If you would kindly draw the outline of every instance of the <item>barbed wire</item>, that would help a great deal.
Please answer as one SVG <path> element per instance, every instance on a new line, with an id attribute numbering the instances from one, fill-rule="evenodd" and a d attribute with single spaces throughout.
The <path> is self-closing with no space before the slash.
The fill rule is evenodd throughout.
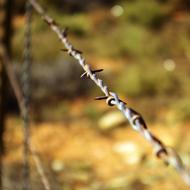
<path id="1" fill-rule="evenodd" d="M 34 146 L 31 144 L 31 141 L 30 143 L 30 151 L 31 153 L 36 166 L 37 171 L 40 176 L 41 179 L 44 186 L 44 189 L 47 190 L 51 190 L 51 188 L 48 180 L 46 176 L 43 168 L 42 165 L 41 161 Z"/>
<path id="2" fill-rule="evenodd" d="M 23 189 L 26 190 L 30 189 L 30 175 L 29 158 L 29 154 L 30 152 L 35 163 L 37 171 L 39 174 L 41 178 L 45 190 L 50 190 L 50 186 L 44 171 L 40 160 L 35 148 L 30 141 L 30 121 L 29 116 L 31 89 L 31 39 L 31 34 L 32 14 L 32 7 L 29 1 L 27 0 L 26 5 L 26 16 L 25 14 L 26 20 L 25 38 L 24 51 L 24 60 L 22 78 L 23 85 L 22 83 L 23 91 L 23 114 L 22 112 L 24 127 L 24 156 L 24 180 Z"/>
<path id="3" fill-rule="evenodd" d="M 30 105 L 31 87 L 31 32 L 32 12 L 32 7 L 29 1 L 27 0 L 25 4 L 25 25 L 24 44 L 24 53 L 23 51 L 24 57 L 24 62 L 22 68 L 22 80 L 23 100 L 23 105 L 24 109 L 22 114 L 23 120 L 23 133 L 24 137 L 23 146 L 24 144 L 23 151 L 23 159 L 24 157 L 23 163 L 24 161 L 23 170 L 23 190 L 27 190 L 31 189 L 30 184 L 30 172 L 29 155 L 29 151 L 30 131 L 29 110 Z"/>
<path id="4" fill-rule="evenodd" d="M 0 46 L 0 58 L 2 62 L 9 80 L 14 93 L 18 104 L 21 115 L 25 120 L 24 125 L 25 128 L 29 120 L 28 115 L 28 108 L 26 108 L 25 104 L 29 104 L 28 103 L 30 96 L 30 84 L 25 85 L 24 83 L 30 83 L 30 78 L 28 78 L 27 73 L 29 69 L 30 71 L 30 63 L 29 65 L 25 63 L 24 64 L 23 68 L 24 76 L 22 79 L 23 86 L 23 90 L 22 92 L 21 87 L 18 81 L 14 70 L 9 56 L 6 50 L 3 46 Z M 27 131 L 24 127 L 25 138 L 24 147 L 25 147 L 23 151 L 25 156 L 27 155 L 27 158 L 25 157 L 24 162 L 25 167 L 24 172 L 24 176 L 28 178 L 28 162 L 29 152 L 30 152 L 36 166 L 38 174 L 39 174 L 40 178 L 45 190 L 51 190 L 49 181 L 48 180 L 47 176 L 46 176 L 39 157 L 36 152 L 35 146 L 29 141 L 26 139 L 28 139 L 29 131 Z M 25 41 L 25 45 L 24 60 L 31 61 L 30 52 L 30 39 L 29 39 Z M 30 29 L 31 26 L 25 30 L 26 39 L 29 34 L 30 37 L 31 27 Z M 29 184 L 28 183 L 29 180 L 24 181 L 24 189 L 28 188 Z M 31 13 L 28 14 L 30 15 L 26 15 L 27 19 L 31 20 Z M 31 5 L 29 5 L 29 0 L 26 8 L 31 10 Z M 24 98 L 24 93 L 27 94 L 27 99 Z"/>
<path id="5" fill-rule="evenodd" d="M 0 48 L 0 59 L 2 59 L 3 64 L 6 70 L 7 75 L 14 93 L 21 113 L 21 116 L 24 112 L 25 107 L 23 105 L 24 100 L 23 93 L 21 90 L 21 88 L 16 76 L 14 69 L 13 69 L 11 61 L 5 49 L 4 48 Z M 35 146 L 33 145 L 31 141 L 30 140 L 29 145 L 31 155 L 34 160 L 37 169 L 38 175 L 39 173 L 40 178 L 45 190 L 51 190 L 51 187 L 47 177 L 45 174 L 42 164 L 41 165 L 40 157 L 37 155 Z M 38 160 L 38 162 L 35 161 Z"/>
<path id="6" fill-rule="evenodd" d="M 44 10 L 36 0 L 30 0 L 33 7 L 42 18 L 50 27 L 57 35 L 65 47 L 64 51 L 65 51 L 77 61 L 85 71 L 80 77 L 89 77 L 101 90 L 105 96 L 96 97 L 95 100 L 101 100 L 105 99 L 108 106 L 116 106 L 123 114 L 129 122 L 133 129 L 141 134 L 153 147 L 156 156 L 162 160 L 167 164 L 173 166 L 178 172 L 186 183 L 190 186 L 190 170 L 185 166 L 180 157 L 177 153 L 173 148 L 167 146 L 159 139 L 148 129 L 146 124 L 142 116 L 137 112 L 133 109 L 128 106 L 126 102 L 122 101 L 115 92 L 111 92 L 106 85 L 97 75 L 98 72 L 102 71 L 102 69 L 92 70 L 90 66 L 86 63 L 85 59 L 82 55 L 82 52 L 74 48 L 72 44 L 69 41 L 67 37 L 67 29 L 62 30 L 52 17 L 46 14 Z"/>

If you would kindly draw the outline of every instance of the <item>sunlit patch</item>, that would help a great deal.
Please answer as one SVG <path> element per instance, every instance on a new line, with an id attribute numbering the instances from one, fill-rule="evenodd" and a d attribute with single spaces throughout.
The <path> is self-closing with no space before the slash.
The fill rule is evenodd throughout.
<path id="1" fill-rule="evenodd" d="M 174 68 L 175 70 L 176 65 L 175 61 L 171 59 L 166 59 L 163 63 L 164 69 L 168 71 L 174 71 Z"/>
<path id="2" fill-rule="evenodd" d="M 141 153 L 137 145 L 132 142 L 122 142 L 124 143 L 119 143 L 115 144 L 114 148 L 113 146 L 114 151 L 122 155 L 124 160 L 126 163 L 131 165 L 139 163 L 141 157 Z"/>
<path id="3" fill-rule="evenodd" d="M 113 128 L 118 126 L 126 122 L 126 117 L 125 119 L 124 115 L 117 111 L 111 111 L 113 112 L 109 112 L 103 115 L 98 121 L 98 126 L 102 129 L 104 130 Z"/>
<path id="4" fill-rule="evenodd" d="M 116 17 L 118 17 L 122 15 L 124 11 L 122 6 L 118 5 L 116 5 L 112 7 L 111 10 L 110 10 L 112 15 Z"/>
<path id="5" fill-rule="evenodd" d="M 62 171 L 64 169 L 64 165 L 63 161 L 59 160 L 54 160 L 51 165 L 52 169 L 57 172 Z"/>

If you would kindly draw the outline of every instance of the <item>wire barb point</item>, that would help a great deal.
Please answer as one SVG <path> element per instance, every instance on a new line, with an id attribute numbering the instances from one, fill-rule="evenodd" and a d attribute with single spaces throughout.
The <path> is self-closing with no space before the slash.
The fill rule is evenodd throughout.
<path id="1" fill-rule="evenodd" d="M 108 98 L 108 96 L 97 96 L 99 97 L 95 97 L 94 100 L 103 100 Z"/>
<path id="2" fill-rule="evenodd" d="M 96 69 L 98 70 L 93 70 L 92 73 L 96 73 L 101 72 L 105 69 Z"/>
<path id="3" fill-rule="evenodd" d="M 81 74 L 80 78 L 85 78 L 83 77 L 87 76 L 87 72 L 85 72 Z"/>
<path id="4" fill-rule="evenodd" d="M 66 49 L 60 49 L 60 51 L 68 52 L 68 50 Z"/>
<path id="5" fill-rule="evenodd" d="M 96 69 L 98 70 L 93 70 L 91 71 L 93 74 L 96 73 L 103 71 L 105 69 Z M 86 72 L 84 72 L 80 77 L 82 78 L 86 76 L 88 77 L 88 73 Z"/>
<path id="6" fill-rule="evenodd" d="M 75 51 L 75 53 L 83 54 L 81 53 L 83 52 L 74 48 L 72 48 L 72 51 Z"/>
<path id="7" fill-rule="evenodd" d="M 63 30 L 62 34 L 65 39 L 68 35 L 68 27 L 67 27 Z"/>

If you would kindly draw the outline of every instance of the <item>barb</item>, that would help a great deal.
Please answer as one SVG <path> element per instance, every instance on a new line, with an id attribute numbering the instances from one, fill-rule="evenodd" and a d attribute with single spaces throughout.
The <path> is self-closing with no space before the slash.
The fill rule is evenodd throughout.
<path id="1" fill-rule="evenodd" d="M 93 72 L 88 64 L 86 64 L 84 57 L 82 57 L 81 53 L 78 52 L 68 40 L 67 37 L 67 30 L 62 31 L 59 26 L 51 17 L 47 15 L 40 5 L 38 4 L 36 0 L 30 0 L 31 3 L 34 9 L 40 14 L 42 18 L 50 27 L 57 35 L 58 37 L 64 45 L 68 53 L 75 59 L 76 59 L 81 66 L 84 70 L 86 75 L 92 80 L 94 81 L 94 82 L 101 90 L 105 95 L 105 97 L 101 97 L 96 99 L 105 99 L 106 96 L 106 103 L 110 106 L 111 106 L 115 105 L 124 115 L 129 122 L 133 129 L 137 131 L 152 145 L 155 152 L 156 156 L 162 160 L 166 163 L 174 167 L 179 173 L 187 184 L 190 185 L 190 172 L 184 165 L 181 159 L 177 153 L 172 148 L 168 147 L 160 140 L 154 135 L 149 130 L 142 116 L 137 112 L 131 108 L 127 106 L 127 105 L 124 101 L 120 100 L 117 94 L 113 92 L 109 91 L 107 85 L 104 84 L 102 80 L 97 77 L 96 73 Z"/>
<path id="2" fill-rule="evenodd" d="M 98 73 L 103 71 L 103 69 L 99 69 L 95 70 L 90 71 L 94 74 L 94 73 Z M 80 77 L 82 78 L 86 76 L 89 77 L 87 72 L 84 72 Z"/>
<path id="3" fill-rule="evenodd" d="M 82 51 L 78 50 L 73 48 L 71 51 L 67 49 L 62 49 L 60 50 L 66 52 L 71 56 L 72 56 L 71 52 L 74 51 L 80 54 L 82 54 Z"/>

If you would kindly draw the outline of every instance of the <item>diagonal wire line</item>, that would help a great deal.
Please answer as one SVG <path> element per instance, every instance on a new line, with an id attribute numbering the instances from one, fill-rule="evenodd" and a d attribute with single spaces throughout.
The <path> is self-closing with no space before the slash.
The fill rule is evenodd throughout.
<path id="1" fill-rule="evenodd" d="M 121 100 L 115 92 L 109 91 L 107 86 L 103 82 L 96 74 L 96 72 L 93 72 L 88 64 L 86 64 L 85 60 L 80 51 L 74 48 L 72 44 L 68 41 L 67 34 L 67 30 L 61 30 L 58 24 L 50 16 L 46 14 L 42 7 L 40 6 L 36 0 L 30 0 L 33 7 L 42 18 L 50 27 L 57 35 L 65 47 L 68 54 L 77 60 L 77 61 L 85 71 L 84 75 L 90 78 L 101 90 L 105 95 L 102 99 L 106 99 L 106 103 L 110 106 L 116 106 L 124 115 L 129 122 L 132 128 L 136 131 L 140 133 L 152 146 L 155 153 L 157 157 L 164 161 L 164 163 L 168 164 L 174 167 L 178 172 L 186 183 L 190 186 L 190 171 L 183 163 L 180 157 L 177 153 L 173 148 L 167 146 L 159 139 L 148 129 L 146 124 L 142 116 L 137 112 L 128 106 L 125 102 Z"/>
<path id="2" fill-rule="evenodd" d="M 15 72 L 12 66 L 11 61 L 5 49 L 1 47 L 0 52 L 0 58 L 2 61 L 5 68 L 12 88 L 18 103 L 21 114 L 22 115 L 23 115 L 25 107 L 23 105 L 24 100 L 23 93 L 21 90 L 20 84 L 19 84 L 15 74 Z M 33 142 L 29 142 L 29 146 L 31 154 L 36 166 L 38 174 L 39 174 L 40 178 L 45 190 L 51 190 L 51 187 L 47 177 L 45 174 L 41 161 L 39 156 L 37 155 L 35 146 L 31 143 Z"/>
<path id="3" fill-rule="evenodd" d="M 24 101 L 24 90 L 26 94 L 26 92 L 28 87 L 25 87 L 25 91 L 24 89 L 22 92 L 21 87 L 18 81 L 10 59 L 6 50 L 7 49 L 1 48 L 0 49 L 0 58 L 6 71 L 8 77 L 12 88 L 16 98 L 19 108 L 21 115 L 24 118 L 27 111 L 25 104 L 27 103 L 25 99 Z M 27 142 L 28 145 L 27 150 L 28 154 L 30 150 L 30 152 L 36 166 L 38 174 L 39 174 L 40 178 L 45 190 L 50 190 L 50 184 L 42 166 L 40 159 L 36 152 L 34 145 L 31 144 L 31 142 Z M 24 52 L 25 56 L 29 56 L 29 52 Z M 28 66 L 24 68 L 22 69 L 25 70 L 25 71 L 30 68 Z M 30 46 L 30 42 L 28 42 L 24 45 L 29 46 Z M 30 29 L 27 29 L 29 30 L 25 32 L 30 34 Z M 26 184 L 24 185 L 25 187 L 24 188 L 30 184 Z M 28 132 L 25 131 L 26 135 L 28 135 Z M 22 151 L 25 152 L 26 150 Z M 27 81 L 29 79 L 28 77 Z M 31 93 L 27 94 L 30 95 L 30 94 Z M 28 159 L 27 157 L 26 161 Z M 23 83 L 23 78 L 22 81 Z"/>
<path id="4" fill-rule="evenodd" d="M 25 108 L 23 111 L 24 132 L 24 180 L 23 189 L 26 190 L 30 189 L 30 177 L 29 158 L 29 154 L 30 152 L 32 156 L 36 166 L 38 172 L 41 178 L 45 190 L 50 190 L 50 186 L 48 181 L 45 175 L 42 165 L 34 147 L 31 143 L 30 140 L 30 134 L 29 127 L 30 129 L 29 113 L 31 90 L 31 33 L 32 13 L 32 7 L 29 1 L 27 0 L 26 5 L 26 23 L 25 36 L 24 53 L 24 57 L 23 74 L 22 78 L 23 86 L 23 107 Z"/>

